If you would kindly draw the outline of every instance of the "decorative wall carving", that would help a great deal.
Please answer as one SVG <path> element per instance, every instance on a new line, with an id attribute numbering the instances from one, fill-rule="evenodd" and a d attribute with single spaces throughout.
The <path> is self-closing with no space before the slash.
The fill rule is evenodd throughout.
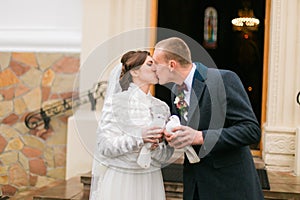
<path id="1" fill-rule="evenodd" d="M 265 152 L 268 153 L 287 154 L 294 154 L 295 152 L 295 135 L 282 134 L 278 134 L 268 133 L 265 137 L 266 141 L 265 148 Z"/>

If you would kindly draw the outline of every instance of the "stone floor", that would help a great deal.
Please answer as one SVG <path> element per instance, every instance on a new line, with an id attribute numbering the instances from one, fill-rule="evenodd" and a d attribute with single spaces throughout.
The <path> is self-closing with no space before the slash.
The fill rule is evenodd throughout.
<path id="1" fill-rule="evenodd" d="M 270 190 L 264 190 L 264 193 L 265 199 L 281 199 L 296 200 L 300 200 L 300 176 L 294 176 L 292 173 L 288 172 L 284 172 L 268 171 L 268 175 L 270 184 Z"/>
<path id="2" fill-rule="evenodd" d="M 13 197 L 10 198 L 10 200 L 64 200 L 88 200 L 89 198 L 89 189 L 84 189 L 84 185 L 81 181 L 81 177 L 74 177 L 70 179 L 65 181 L 65 180 L 56 181 L 49 185 L 45 187 L 35 190 L 24 191 L 19 193 Z"/>
<path id="3" fill-rule="evenodd" d="M 270 190 L 263 190 L 265 199 L 266 200 L 300 200 L 300 176 L 295 176 L 291 173 L 289 172 L 267 171 L 270 185 Z M 167 200 L 182 200 L 182 193 L 183 189 L 181 183 L 173 183 L 167 182 L 166 184 L 165 182 L 165 187 L 167 198 Z"/>
<path id="4" fill-rule="evenodd" d="M 9 199 L 14 200 L 53 200 L 57 199 L 66 200 L 88 200 L 89 192 L 90 174 L 86 174 L 79 177 L 75 177 L 70 179 L 66 181 L 58 181 L 53 183 L 46 187 L 31 191 L 27 191 L 20 193 L 16 196 Z M 281 200 L 300 200 L 300 177 L 287 172 L 268 171 L 268 175 L 271 189 L 269 190 L 264 190 L 265 199 L 268 200 L 274 199 Z M 167 200 L 182 200 L 182 183 L 165 182 L 165 188 L 166 192 Z"/>

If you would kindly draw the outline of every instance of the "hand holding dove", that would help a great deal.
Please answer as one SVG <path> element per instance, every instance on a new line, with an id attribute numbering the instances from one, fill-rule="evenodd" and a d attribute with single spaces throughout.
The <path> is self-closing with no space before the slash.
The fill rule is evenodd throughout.
<path id="1" fill-rule="evenodd" d="M 179 127 L 181 126 L 180 121 L 178 116 L 174 115 L 172 115 L 166 125 L 166 131 L 169 133 L 173 134 L 177 134 L 177 137 L 174 137 L 174 141 L 172 140 L 169 141 L 170 145 L 172 145 L 176 148 L 184 148 L 185 153 L 190 163 L 195 163 L 200 162 L 200 159 L 195 151 L 191 145 L 194 136 L 193 134 L 185 135 L 190 137 L 181 137 L 179 136 L 183 133 L 179 130 L 178 130 L 174 132 L 173 131 L 175 127 Z"/>
<path id="2" fill-rule="evenodd" d="M 144 143 L 145 143 L 141 150 L 137 160 L 138 165 L 143 168 L 149 168 L 151 163 L 151 151 L 154 146 L 155 149 L 158 145 L 162 136 L 162 129 L 163 129 L 165 125 L 165 121 L 163 117 L 159 114 L 155 114 L 153 117 L 153 121 L 151 124 L 151 128 L 148 129 L 144 131 L 143 136 Z"/>

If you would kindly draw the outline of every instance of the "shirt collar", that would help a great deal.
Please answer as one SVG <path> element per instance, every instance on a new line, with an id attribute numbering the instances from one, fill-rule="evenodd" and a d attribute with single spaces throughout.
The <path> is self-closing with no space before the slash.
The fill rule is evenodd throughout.
<path id="1" fill-rule="evenodd" d="M 193 79 L 196 68 L 196 66 L 193 62 L 192 64 L 192 68 L 188 75 L 184 81 L 184 82 L 187 86 L 188 91 L 190 91 L 192 86 Z"/>

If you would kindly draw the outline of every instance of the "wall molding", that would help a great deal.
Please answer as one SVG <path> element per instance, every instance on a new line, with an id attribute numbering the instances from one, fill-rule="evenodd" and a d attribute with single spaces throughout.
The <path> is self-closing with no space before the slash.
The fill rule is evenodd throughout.
<path id="1" fill-rule="evenodd" d="M 70 52 L 79 53 L 81 49 L 82 11 L 82 0 L 46 0 L 42 1 L 38 0 L 28 0 L 24 1 L 14 0 L 2 0 L 1 3 L 2 10 L 0 13 L 0 52 Z"/>
<path id="2" fill-rule="evenodd" d="M 295 149 L 295 164 L 294 171 L 297 176 L 300 176 L 300 128 L 299 126 L 296 130 Z"/>
<path id="3" fill-rule="evenodd" d="M 284 133 L 289 134 L 287 133 L 294 134 L 296 132 L 296 128 L 290 127 L 274 126 L 264 126 L 264 130 L 267 132 L 278 133 Z"/>
<path id="4" fill-rule="evenodd" d="M 0 29 L 0 45 L 1 43 L 0 50 L 2 52 L 64 52 L 81 53 L 81 30 L 76 30 L 68 29 L 70 30 L 40 29 Z"/>
<path id="5" fill-rule="evenodd" d="M 270 86 L 269 89 L 268 100 L 270 107 L 268 114 L 268 123 L 274 125 L 272 124 L 276 124 L 277 119 L 276 114 L 277 109 L 276 109 L 279 90 L 279 69 L 280 65 L 279 61 L 280 55 L 280 44 L 281 17 L 281 0 L 273 0 L 271 6 L 271 21 L 270 28 L 271 26 L 270 36 L 270 50 L 269 77 L 269 81 L 268 81 Z"/>

